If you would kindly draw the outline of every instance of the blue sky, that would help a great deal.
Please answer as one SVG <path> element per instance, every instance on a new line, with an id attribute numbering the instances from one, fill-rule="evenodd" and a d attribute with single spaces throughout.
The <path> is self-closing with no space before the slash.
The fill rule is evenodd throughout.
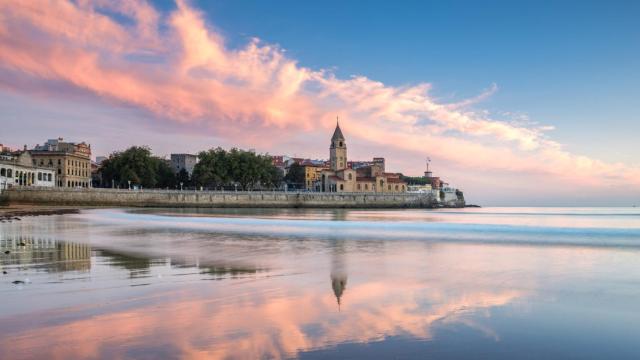
<path id="1" fill-rule="evenodd" d="M 223 0 L 194 2 L 230 41 L 230 45 L 244 44 L 250 37 L 258 37 L 269 43 L 277 43 L 302 65 L 317 69 L 332 68 L 341 76 L 361 75 L 393 85 L 426 82 L 433 83 L 435 95 L 446 100 L 472 96 L 496 83 L 500 90 L 482 105 L 493 111 L 526 114 L 531 120 L 557 127 L 551 134 L 569 150 L 610 161 L 639 162 L 636 138 L 640 128 L 640 53 L 640 1 L 331 1 L 314 2 L 296 1 L 244 1 Z M 163 2 L 163 6 L 172 7 L 172 3 Z"/>
<path id="2" fill-rule="evenodd" d="M 640 1 L 327 1 L 317 2 L 295 1 L 186 0 L 90 2 L 62 0 L 35 7 L 24 1 L 8 0 L 0 3 L 0 142 L 11 146 L 34 145 L 56 137 L 92 143 L 93 155 L 105 155 L 132 145 L 148 145 L 161 157 L 174 152 L 197 152 L 214 146 L 252 148 L 260 152 L 326 159 L 327 143 L 338 114 L 349 145 L 349 157 L 362 160 L 375 156 L 386 156 L 389 170 L 415 175 L 422 174 L 425 158 L 430 156 L 435 172 L 456 186 L 463 188 L 471 201 L 489 205 L 626 205 L 640 194 L 640 165 L 637 135 L 640 131 L 640 61 Z"/>

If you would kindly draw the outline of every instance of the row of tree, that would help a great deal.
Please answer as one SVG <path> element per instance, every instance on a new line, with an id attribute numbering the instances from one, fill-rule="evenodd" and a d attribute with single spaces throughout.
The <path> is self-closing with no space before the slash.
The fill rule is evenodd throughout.
<path id="1" fill-rule="evenodd" d="M 176 184 L 176 177 L 170 165 L 164 159 L 151 155 L 151 149 L 147 147 L 142 147 L 134 146 L 124 151 L 114 153 L 101 163 L 101 174 L 103 186 L 108 187 L 114 186 L 115 187 L 125 188 L 131 185 L 140 186 L 147 188 L 173 188 Z"/>
<path id="2" fill-rule="evenodd" d="M 179 173 L 175 174 L 170 164 L 167 160 L 152 155 L 151 148 L 134 146 L 129 149 L 111 154 L 101 165 L 102 186 L 107 187 L 117 186 L 121 188 L 133 185 L 148 188 L 168 188 L 189 187 L 213 189 L 237 188 L 241 190 L 270 189 L 279 187 L 284 179 L 281 171 L 273 165 L 270 156 L 234 148 L 228 151 L 221 148 L 212 149 L 198 153 L 199 160 L 191 177 L 183 168 Z"/>
<path id="3" fill-rule="evenodd" d="M 192 182 L 197 186 L 201 186 L 209 188 L 224 188 L 230 186 L 237 186 L 243 190 L 252 190 L 257 188 L 266 189 L 271 189 L 279 187 L 283 179 L 283 173 L 276 167 L 272 163 L 271 157 L 267 155 L 257 154 L 255 152 L 242 150 L 235 148 L 228 151 L 219 147 L 198 153 L 199 160 L 194 169 Z"/>

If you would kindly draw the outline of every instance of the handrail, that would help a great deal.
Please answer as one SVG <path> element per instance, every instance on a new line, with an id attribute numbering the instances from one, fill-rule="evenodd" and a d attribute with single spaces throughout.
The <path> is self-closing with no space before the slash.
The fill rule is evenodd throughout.
<path id="1" fill-rule="evenodd" d="M 115 192 L 138 193 L 155 193 L 178 194 L 209 194 L 232 195 L 273 195 L 278 194 L 332 196 L 337 195 L 365 195 L 388 196 L 405 196 L 428 195 L 433 195 L 430 193 L 402 192 L 393 193 L 383 192 L 326 192 L 304 191 L 293 191 L 275 190 L 269 191 L 265 190 L 249 191 L 219 190 L 196 190 L 136 189 L 92 188 L 76 188 L 54 187 L 32 186 L 13 186 L 6 191 L 53 191 L 76 192 Z"/>

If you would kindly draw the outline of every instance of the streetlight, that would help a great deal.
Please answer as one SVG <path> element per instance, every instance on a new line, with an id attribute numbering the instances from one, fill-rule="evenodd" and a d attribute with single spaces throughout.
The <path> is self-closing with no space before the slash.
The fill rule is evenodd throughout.
<path id="1" fill-rule="evenodd" d="M 131 182 L 132 181 L 128 180 L 128 189 L 131 190 Z"/>
<path id="2" fill-rule="evenodd" d="M 183 182 L 180 182 L 180 189 L 182 192 L 183 188 Z"/>
<path id="3" fill-rule="evenodd" d="M 238 184 L 236 183 L 234 183 L 235 191 L 236 192 L 237 192 L 237 188 Z"/>

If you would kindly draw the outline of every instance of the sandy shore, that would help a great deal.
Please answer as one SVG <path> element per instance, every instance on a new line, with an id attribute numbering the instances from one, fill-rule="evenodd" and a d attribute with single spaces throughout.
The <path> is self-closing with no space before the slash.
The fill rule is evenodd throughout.
<path id="1" fill-rule="evenodd" d="M 40 205 L 14 204 L 14 205 L 0 206 L 0 221 L 5 221 L 18 220 L 22 217 L 29 216 L 56 215 L 78 213 L 81 207 L 65 206 L 48 206 Z"/>

